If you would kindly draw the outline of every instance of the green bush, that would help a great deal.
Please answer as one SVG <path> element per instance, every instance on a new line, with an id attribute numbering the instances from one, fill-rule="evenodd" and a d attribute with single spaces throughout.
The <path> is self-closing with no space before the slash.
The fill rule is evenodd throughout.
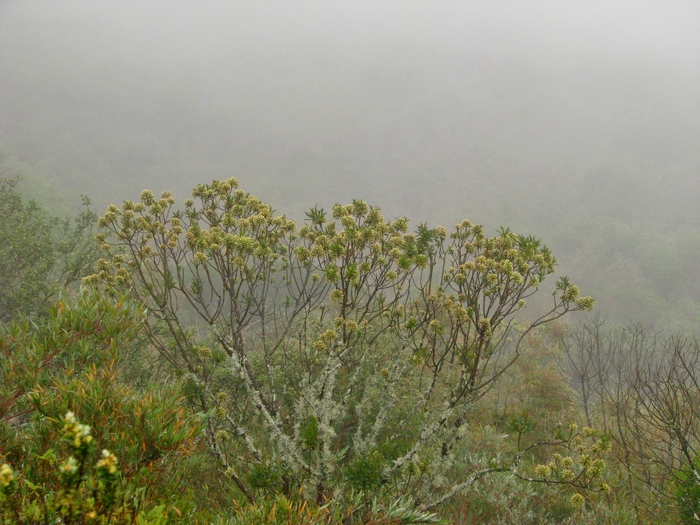
<path id="1" fill-rule="evenodd" d="M 64 523 L 68 525 L 159 525 L 167 522 L 163 507 L 153 507 L 146 512 L 141 511 L 138 497 L 139 489 L 128 484 L 119 471 L 117 456 L 105 448 L 99 454 L 89 426 L 79 423 L 73 412 L 67 412 L 61 421 L 62 425 L 61 434 L 71 454 L 62 462 L 51 450 L 38 459 L 48 464 L 54 478 L 54 484 L 50 486 L 34 482 L 17 472 L 7 463 L 0 465 L 0 516 L 5 524 L 38 525 L 49 523 Z"/>
<path id="2" fill-rule="evenodd" d="M 122 382 L 122 362 L 138 358 L 139 345 L 138 334 L 142 324 L 141 312 L 125 299 L 105 297 L 92 293 L 85 293 L 73 300 L 54 304 L 42 320 L 20 320 L 0 327 L 0 408 L 0 460 L 21 469 L 23 479 L 35 486 L 42 496 L 52 500 L 66 488 L 56 476 L 55 463 L 67 450 L 60 437 L 66 433 L 61 423 L 66 413 L 74 414 L 91 429 L 91 437 L 117 456 L 121 473 L 129 479 L 139 504 L 130 504 L 137 509 L 149 509 L 163 503 L 169 515 L 183 514 L 196 504 L 178 488 L 192 474 L 190 465 L 197 462 L 201 452 L 195 447 L 202 428 L 199 419 L 186 409 L 177 381 L 165 386 L 151 385 L 143 390 Z M 71 454 L 81 465 L 94 453 L 93 449 L 80 449 L 84 455 Z"/>
<path id="3" fill-rule="evenodd" d="M 16 189 L 19 178 L 0 178 L 0 276 L 0 322 L 6 322 L 22 314 L 43 314 L 54 296 L 67 286 L 76 283 L 89 272 L 96 257 L 97 250 L 91 238 L 98 217 L 89 208 L 89 201 L 84 197 L 85 210 L 74 219 L 51 217 L 34 201 L 24 201 Z"/>

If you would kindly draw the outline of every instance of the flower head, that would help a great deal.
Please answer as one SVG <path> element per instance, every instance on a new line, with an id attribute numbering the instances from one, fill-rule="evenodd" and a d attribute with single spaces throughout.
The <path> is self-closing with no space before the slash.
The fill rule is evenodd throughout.
<path id="1" fill-rule="evenodd" d="M 585 497 L 578 493 L 571 496 L 570 501 L 571 505 L 575 508 L 578 509 L 582 508 L 585 504 Z"/>
<path id="2" fill-rule="evenodd" d="M 15 480 L 13 471 L 9 464 L 5 463 L 0 466 L 0 491 L 4 492 L 12 485 L 14 480 Z"/>
<path id="3" fill-rule="evenodd" d="M 73 412 L 70 411 L 66 413 L 63 419 L 64 423 L 63 430 L 64 435 L 74 449 L 78 449 L 88 445 L 92 442 L 91 427 L 87 425 L 78 422 Z"/>
<path id="4" fill-rule="evenodd" d="M 78 463 L 74 456 L 70 456 L 59 468 L 60 472 L 68 476 L 72 476 L 77 473 L 78 469 Z"/>
<path id="5" fill-rule="evenodd" d="M 96 463 L 96 468 L 105 472 L 111 475 L 116 474 L 117 470 L 117 465 L 118 461 L 115 455 L 106 449 L 102 449 L 101 459 Z"/>
<path id="6" fill-rule="evenodd" d="M 551 467 L 547 465 L 544 465 L 540 464 L 535 467 L 535 473 L 537 476 L 544 477 L 549 477 L 551 474 Z"/>

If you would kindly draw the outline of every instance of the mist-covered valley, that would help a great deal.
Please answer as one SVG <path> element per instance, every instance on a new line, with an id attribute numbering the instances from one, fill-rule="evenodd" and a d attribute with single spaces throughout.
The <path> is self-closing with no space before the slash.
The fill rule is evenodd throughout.
<path id="1" fill-rule="evenodd" d="M 412 3 L 165 3 L 2 2 L 0 10 L 0 137 L 6 160 L 48 196 L 72 207 L 86 193 L 99 209 L 137 195 L 143 189 L 172 190 L 182 201 L 197 183 L 236 176 L 247 190 L 298 220 L 306 209 L 360 198 L 379 206 L 389 216 L 406 215 L 412 222 L 450 225 L 466 217 L 493 230 L 501 225 L 542 237 L 558 256 L 561 271 L 574 277 L 597 298 L 599 309 L 618 320 L 631 319 L 688 330 L 698 321 L 698 191 L 700 167 L 700 40 L 695 30 L 700 11 L 693 3 L 520 3 L 516 2 Z"/>
<path id="2" fill-rule="evenodd" d="M 86 193 L 99 209 L 137 195 L 143 189 L 172 190 L 182 201 L 197 183 L 232 176 L 273 207 L 300 220 L 304 209 L 360 198 L 381 207 L 388 216 L 408 216 L 413 223 L 452 224 L 467 217 L 493 230 L 502 225 L 543 238 L 559 257 L 561 271 L 575 278 L 597 298 L 599 309 L 618 320 L 632 319 L 690 330 L 698 319 L 698 192 L 700 165 L 700 40 L 697 34 L 698 7 L 691 3 L 520 3 L 516 2 L 412 3 L 164 3 L 2 2 L 0 12 L 0 139 L 6 160 L 49 197 L 72 207 Z"/>

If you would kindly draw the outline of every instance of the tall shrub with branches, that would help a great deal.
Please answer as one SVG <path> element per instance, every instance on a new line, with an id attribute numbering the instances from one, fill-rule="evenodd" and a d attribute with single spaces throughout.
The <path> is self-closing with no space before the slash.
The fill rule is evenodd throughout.
<path id="1" fill-rule="evenodd" d="M 284 216 L 275 216 L 271 207 L 238 187 L 236 179 L 197 186 L 181 210 L 167 191 L 159 199 L 146 189 L 137 203 L 125 201 L 121 208 L 111 205 L 99 224 L 106 231 L 98 236 L 107 255 L 87 282 L 127 290 L 148 309 L 146 327 L 157 350 L 187 382 L 186 391 L 192 406 L 208 415 L 206 435 L 223 469 L 252 502 L 263 491 L 288 492 L 301 488 L 318 502 L 353 490 L 372 496 L 413 497 L 426 509 L 465 489 L 486 473 L 503 469 L 504 463 L 483 466 L 482 470 L 456 474 L 451 468 L 453 449 L 469 421 L 470 409 L 518 358 L 523 338 L 532 330 L 571 311 L 591 309 L 594 303 L 565 278 L 557 280 L 550 308 L 524 327 L 514 331 L 513 318 L 556 267 L 553 255 L 536 239 L 504 230 L 489 238 L 480 226 L 464 220 L 451 231 L 422 225 L 410 233 L 408 219 L 385 220 L 379 209 L 360 201 L 333 207 L 331 214 L 314 207 L 301 228 Z"/>

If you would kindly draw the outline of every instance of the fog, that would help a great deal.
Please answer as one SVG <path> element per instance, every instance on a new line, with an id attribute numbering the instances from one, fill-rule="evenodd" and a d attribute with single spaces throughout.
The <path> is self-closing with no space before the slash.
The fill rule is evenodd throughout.
<path id="1" fill-rule="evenodd" d="M 171 190 L 183 200 L 195 184 L 230 176 L 277 209 L 300 220 L 306 208 L 359 198 L 382 207 L 386 215 L 449 226 L 466 217 L 493 230 L 502 225 L 541 236 L 559 258 L 559 269 L 596 298 L 599 310 L 617 320 L 633 319 L 692 330 L 700 319 L 700 151 L 700 3 L 694 2 L 538 2 L 534 1 L 432 2 L 40 2 L 0 1 L 0 146 L 8 166 L 31 182 L 28 191 L 74 207 L 80 193 L 89 195 L 97 207 L 137 196 L 141 189 Z"/>

